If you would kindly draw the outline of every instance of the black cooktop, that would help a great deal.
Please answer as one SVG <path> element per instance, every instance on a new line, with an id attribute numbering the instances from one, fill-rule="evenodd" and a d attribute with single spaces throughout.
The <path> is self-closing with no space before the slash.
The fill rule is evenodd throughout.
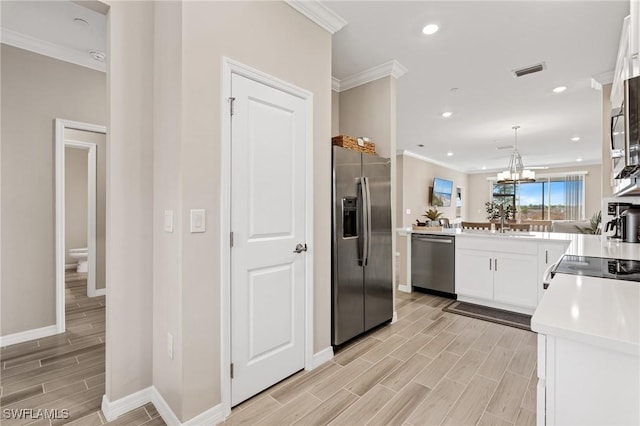
<path id="1" fill-rule="evenodd" d="M 620 280 L 640 282 L 640 260 L 617 259 L 569 255 L 564 255 L 553 271 L 552 276 L 558 273 L 573 275 L 578 275 Z"/>

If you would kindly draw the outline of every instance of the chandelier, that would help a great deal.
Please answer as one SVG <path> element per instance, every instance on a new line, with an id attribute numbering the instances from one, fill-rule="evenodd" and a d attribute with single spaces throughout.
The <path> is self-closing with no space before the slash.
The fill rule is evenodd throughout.
<path id="1" fill-rule="evenodd" d="M 515 139 L 514 150 L 510 158 L 508 168 L 506 171 L 500 172 L 497 175 L 497 183 L 522 183 L 535 182 L 535 172 L 524 168 L 521 156 L 517 149 L 517 132 L 520 126 L 513 126 L 515 133 Z"/>

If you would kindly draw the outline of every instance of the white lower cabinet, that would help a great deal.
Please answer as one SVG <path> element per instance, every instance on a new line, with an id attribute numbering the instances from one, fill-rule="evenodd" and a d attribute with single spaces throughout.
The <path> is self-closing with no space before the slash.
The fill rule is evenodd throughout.
<path id="1" fill-rule="evenodd" d="M 540 278 L 537 284 L 537 298 L 539 303 L 544 293 L 544 290 L 542 280 L 543 275 L 547 268 L 553 264 L 559 261 L 566 251 L 570 242 L 562 241 L 552 243 L 540 243 L 538 247 L 538 273 Z"/>
<path id="2" fill-rule="evenodd" d="M 457 249 L 456 253 L 455 270 L 456 293 L 459 295 L 465 295 L 485 299 L 493 299 L 493 272 L 492 265 L 493 259 L 490 253 L 484 251 L 461 249 Z"/>
<path id="3" fill-rule="evenodd" d="M 537 272 L 537 256 L 528 254 L 504 253 L 495 254 L 494 269 L 494 301 L 536 309 L 538 299 L 537 290 L 538 275 Z"/>
<path id="4" fill-rule="evenodd" d="M 495 307 L 529 313 L 536 308 L 538 299 L 537 291 L 538 273 L 538 255 L 537 242 L 518 242 L 517 246 L 510 242 L 498 241 L 494 238 L 484 239 L 476 238 L 470 241 L 457 240 L 460 244 L 456 250 L 456 293 L 460 300 Z M 495 248 L 491 252 L 485 248 Z M 484 247 L 484 250 L 476 247 Z"/>
<path id="5" fill-rule="evenodd" d="M 629 354 L 563 337 L 538 334 L 538 345 L 537 425 L 640 425 L 640 359 L 637 354 Z"/>

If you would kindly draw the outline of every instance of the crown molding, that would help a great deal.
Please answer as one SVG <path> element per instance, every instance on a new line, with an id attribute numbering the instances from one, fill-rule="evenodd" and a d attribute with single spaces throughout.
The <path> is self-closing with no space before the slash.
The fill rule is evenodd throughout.
<path id="1" fill-rule="evenodd" d="M 452 170 L 469 175 L 469 171 L 459 168 L 453 167 L 449 164 L 418 154 L 412 152 L 407 150 L 397 150 L 396 155 L 408 156 L 416 159 L 437 165 Z"/>
<path id="2" fill-rule="evenodd" d="M 348 22 L 318 0 L 285 0 L 286 3 L 293 8 L 330 33 L 330 34 L 334 34 L 345 26 Z"/>
<path id="3" fill-rule="evenodd" d="M 602 90 L 602 86 L 613 83 L 614 77 L 614 70 L 609 71 L 605 72 L 592 76 L 591 81 L 591 88 L 597 90 Z"/>
<path id="4" fill-rule="evenodd" d="M 393 60 L 388 62 L 363 71 L 357 73 L 340 80 L 334 79 L 337 83 L 333 83 L 332 89 L 339 92 L 351 89 L 358 86 L 389 76 L 396 78 L 396 79 L 404 75 L 409 70 L 396 60 Z"/>
<path id="5" fill-rule="evenodd" d="M 0 42 L 15 47 L 74 64 L 102 72 L 106 72 L 106 63 L 93 60 L 88 52 L 68 48 L 43 40 L 26 35 L 3 27 L 0 34 L 1 38 Z"/>
<path id="6" fill-rule="evenodd" d="M 338 92 L 340 92 L 340 80 L 335 77 L 332 77 L 332 90 Z"/>

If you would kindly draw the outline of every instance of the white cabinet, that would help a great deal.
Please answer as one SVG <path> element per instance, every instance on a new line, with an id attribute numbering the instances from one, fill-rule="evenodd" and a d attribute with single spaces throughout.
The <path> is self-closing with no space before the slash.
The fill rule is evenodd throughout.
<path id="1" fill-rule="evenodd" d="M 543 275 L 547 268 L 558 261 L 565 253 L 569 244 L 568 242 L 557 242 L 553 243 L 543 243 L 539 244 L 538 259 L 538 269 L 539 279 L 537 285 L 537 301 L 539 302 L 544 294 L 544 290 L 542 280 Z"/>
<path id="2" fill-rule="evenodd" d="M 538 278 L 537 269 L 537 257 L 529 254 L 505 253 L 496 253 L 494 261 L 494 301 L 526 307 L 535 309 L 538 301 L 537 288 Z"/>
<path id="3" fill-rule="evenodd" d="M 538 343 L 537 425 L 640 425 L 640 360 L 637 354 L 631 354 L 589 344 L 563 337 L 539 334 Z"/>
<path id="4" fill-rule="evenodd" d="M 460 300 L 508 310 L 532 314 L 538 303 L 537 285 L 539 281 L 538 266 L 538 242 L 518 240 L 517 241 L 491 236 L 485 239 L 477 237 L 457 239 L 456 260 L 456 293 Z"/>
<path id="5" fill-rule="evenodd" d="M 462 249 L 456 250 L 456 283 L 455 290 L 458 295 L 466 295 L 479 298 L 493 300 L 493 258 L 491 253 L 485 251 Z"/>
<path id="6" fill-rule="evenodd" d="M 628 16 L 624 19 L 614 72 L 610 99 L 612 108 L 618 108 L 622 105 L 624 98 L 624 81 L 632 76 L 632 70 L 629 68 L 633 65 L 630 56 L 630 16 Z"/>

